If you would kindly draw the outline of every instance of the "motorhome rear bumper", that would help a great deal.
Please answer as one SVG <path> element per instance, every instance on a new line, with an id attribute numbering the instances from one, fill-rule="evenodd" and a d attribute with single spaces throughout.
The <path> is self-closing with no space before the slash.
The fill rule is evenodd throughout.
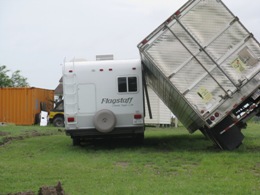
<path id="1" fill-rule="evenodd" d="M 119 136 L 125 136 L 139 134 L 144 132 L 144 126 L 139 126 L 137 127 L 122 127 L 116 128 L 112 131 L 108 133 L 102 133 L 93 128 L 94 129 L 65 129 L 66 135 L 73 137 L 87 137 L 91 138 L 100 137 Z"/>

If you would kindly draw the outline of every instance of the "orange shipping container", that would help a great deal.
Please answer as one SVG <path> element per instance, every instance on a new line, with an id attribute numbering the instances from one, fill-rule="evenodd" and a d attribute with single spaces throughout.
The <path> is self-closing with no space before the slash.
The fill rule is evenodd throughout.
<path id="1" fill-rule="evenodd" d="M 37 88 L 0 88 L 0 122 L 9 123 L 13 123 L 17 125 L 30 125 L 35 124 L 36 120 L 36 116 L 40 113 L 42 108 L 46 111 L 49 112 L 53 107 L 54 94 L 54 90 L 50 90 Z"/>

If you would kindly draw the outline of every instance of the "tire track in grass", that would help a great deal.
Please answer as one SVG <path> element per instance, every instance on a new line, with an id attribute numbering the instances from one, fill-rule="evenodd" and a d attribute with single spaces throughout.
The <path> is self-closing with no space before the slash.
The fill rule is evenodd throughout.
<path id="1" fill-rule="evenodd" d="M 44 132 L 40 132 L 36 130 L 28 130 L 21 134 L 16 136 L 9 136 L 10 134 L 9 132 L 5 132 L 1 131 L 0 134 L 0 146 L 5 146 L 3 145 L 9 144 L 13 141 L 22 140 L 34 137 L 45 136 L 49 136 L 56 135 L 64 132 L 62 131 L 64 130 L 59 129 L 56 131 L 52 131 Z"/>

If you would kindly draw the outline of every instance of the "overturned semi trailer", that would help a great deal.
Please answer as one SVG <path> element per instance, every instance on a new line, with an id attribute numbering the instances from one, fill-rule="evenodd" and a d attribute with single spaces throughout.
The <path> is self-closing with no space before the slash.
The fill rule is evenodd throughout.
<path id="1" fill-rule="evenodd" d="M 260 93 L 259 87 L 260 83 L 260 46 L 258 41 L 254 37 L 243 25 L 235 15 L 219 0 L 190 0 L 158 27 L 140 43 L 138 45 L 145 74 L 148 83 L 168 107 L 191 133 L 199 129 L 204 134 L 217 144 L 220 148 L 231 150 L 237 148 L 242 142 L 244 137 L 240 130 L 246 126 L 246 121 L 253 116 L 260 113 L 259 109 Z"/>

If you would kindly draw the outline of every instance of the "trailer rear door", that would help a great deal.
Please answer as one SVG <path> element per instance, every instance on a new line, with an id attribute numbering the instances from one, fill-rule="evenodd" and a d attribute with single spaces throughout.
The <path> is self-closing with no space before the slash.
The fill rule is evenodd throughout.
<path id="1" fill-rule="evenodd" d="M 141 54 L 142 60 L 147 67 L 157 67 L 164 77 L 168 78 L 170 81 L 197 112 L 202 117 L 205 112 L 210 113 L 220 105 L 226 98 L 230 97 L 252 78 L 259 73 L 259 59 L 260 55 L 259 44 L 250 33 L 246 30 L 237 17 L 235 17 L 221 1 L 211 0 L 194 0 L 188 2 L 138 45 Z M 170 109 L 174 112 L 174 107 Z"/>

